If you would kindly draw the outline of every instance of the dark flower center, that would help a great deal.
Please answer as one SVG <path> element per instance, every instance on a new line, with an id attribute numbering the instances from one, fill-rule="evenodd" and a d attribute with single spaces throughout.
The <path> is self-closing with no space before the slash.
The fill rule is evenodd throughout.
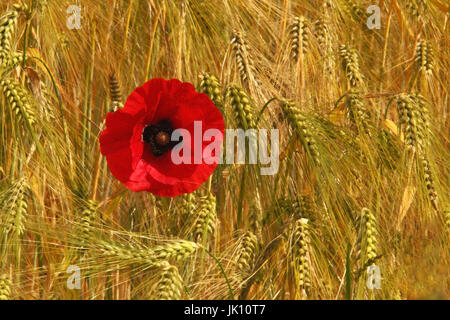
<path id="1" fill-rule="evenodd" d="M 148 144 L 154 156 L 158 157 L 164 154 L 172 149 L 179 141 L 171 141 L 171 135 L 174 130 L 170 122 L 164 119 L 160 121 L 156 124 L 146 126 L 143 131 L 142 136 L 142 141 Z"/>

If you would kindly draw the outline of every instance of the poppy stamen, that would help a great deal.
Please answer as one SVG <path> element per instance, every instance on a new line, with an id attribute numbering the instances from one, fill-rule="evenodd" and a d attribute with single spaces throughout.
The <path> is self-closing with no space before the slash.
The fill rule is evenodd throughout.
<path id="1" fill-rule="evenodd" d="M 170 138 L 167 132 L 162 131 L 158 132 L 158 133 L 155 138 L 155 142 L 160 146 L 164 146 L 168 144 L 170 142 Z"/>
<path id="2" fill-rule="evenodd" d="M 162 120 L 156 124 L 146 126 L 143 131 L 142 136 L 142 141 L 148 144 L 154 156 L 158 157 L 164 154 L 172 149 L 178 142 L 174 141 L 171 141 L 171 135 L 174 130 L 172 126 L 168 120 Z"/>

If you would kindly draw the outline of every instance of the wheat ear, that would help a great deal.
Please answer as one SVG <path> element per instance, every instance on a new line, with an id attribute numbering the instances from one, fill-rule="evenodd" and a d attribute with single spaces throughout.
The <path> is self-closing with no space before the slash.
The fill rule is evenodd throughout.
<path id="1" fill-rule="evenodd" d="M 81 213 L 81 232 L 82 238 L 87 240 L 90 239 L 92 231 L 93 225 L 97 216 L 98 204 L 95 200 L 89 200 L 84 204 L 83 208 L 84 207 Z"/>
<path id="2" fill-rule="evenodd" d="M 181 298 L 183 290 L 183 281 L 178 271 L 178 268 L 166 262 L 163 262 L 161 268 L 160 274 L 160 278 L 156 284 L 156 300 L 177 300 Z"/>
<path id="3" fill-rule="evenodd" d="M 109 87 L 110 93 L 111 105 L 110 112 L 114 112 L 118 109 L 122 108 L 123 106 L 121 90 L 119 81 L 116 76 L 114 72 L 111 72 L 109 76 Z"/>
<path id="4" fill-rule="evenodd" d="M 377 234 L 376 221 L 375 217 L 371 211 L 367 208 L 363 208 L 361 212 L 362 229 L 360 245 L 360 250 L 359 257 L 363 267 L 362 270 L 364 270 L 369 266 L 374 264 L 377 258 Z"/>
<path id="5" fill-rule="evenodd" d="M 8 276 L 6 275 L 0 275 L 0 300 L 10 300 L 11 298 L 11 289 L 12 283 Z"/>
<path id="6" fill-rule="evenodd" d="M 350 46 L 345 45 L 341 45 L 339 50 L 339 54 L 342 60 L 342 66 L 348 81 L 350 87 L 352 88 L 360 86 L 362 83 L 362 77 L 360 69 L 358 54 L 355 48 Z"/>
<path id="7" fill-rule="evenodd" d="M 245 130 L 256 127 L 254 112 L 254 110 L 250 102 L 250 100 L 247 94 L 243 89 L 236 85 L 232 85 L 226 90 L 226 94 L 229 100 L 231 105 L 239 127 Z"/>
<path id="8" fill-rule="evenodd" d="M 198 247 L 196 243 L 188 241 L 180 240 L 171 242 L 151 248 L 150 249 L 123 245 L 105 241 L 100 241 L 92 244 L 93 253 L 98 252 L 101 257 L 109 259 L 112 264 L 119 262 L 123 262 L 127 264 L 134 264 L 143 265 L 149 268 L 157 268 L 161 267 L 162 263 L 167 260 L 183 260 L 189 257 Z"/>
<path id="9" fill-rule="evenodd" d="M 366 133 L 368 133 L 370 118 L 370 114 L 363 102 L 361 94 L 358 90 L 351 89 L 347 95 L 347 110 L 348 116 L 351 122 L 360 130 Z"/>
<path id="10" fill-rule="evenodd" d="M 310 248 L 310 238 L 308 220 L 303 217 L 295 222 L 292 238 L 293 261 L 294 265 L 295 275 L 297 285 L 301 292 L 304 297 L 307 296 L 309 290 L 311 286 L 311 281 Z"/>
<path id="11" fill-rule="evenodd" d="M 35 123 L 35 115 L 34 111 L 32 107 L 31 99 L 28 92 L 17 82 L 13 80 L 8 79 L 0 81 L 0 86 L 7 101 L 11 107 L 12 111 L 18 118 L 19 122 L 28 121 L 31 126 Z"/>
<path id="12" fill-rule="evenodd" d="M 8 58 L 10 54 L 11 48 L 11 42 L 12 34 L 14 30 L 17 23 L 18 13 L 17 11 L 8 11 L 4 16 L 0 18 L 0 59 L 4 65 L 4 60 Z"/>
<path id="13" fill-rule="evenodd" d="M 433 49 L 428 41 L 424 40 L 421 40 L 417 45 L 415 53 L 415 57 L 414 57 L 416 69 L 420 71 L 424 71 L 427 74 L 432 74 L 434 62 L 434 56 Z"/>
<path id="14" fill-rule="evenodd" d="M 213 194 L 208 192 L 208 195 L 202 198 L 200 206 L 196 215 L 196 218 L 193 235 L 196 242 L 202 242 L 206 240 L 206 237 L 214 232 L 217 223 L 216 206 L 216 200 Z"/>
<path id="15" fill-rule="evenodd" d="M 200 75 L 200 92 L 207 94 L 208 96 L 216 106 L 219 110 L 223 111 L 223 102 L 221 86 L 218 79 L 213 75 L 209 73 L 205 72 Z"/>
<path id="16" fill-rule="evenodd" d="M 281 100 L 281 106 L 284 113 L 289 123 L 299 136 L 304 148 L 311 156 L 314 162 L 317 163 L 319 162 L 319 153 L 316 141 L 313 134 L 313 130 L 305 115 L 300 112 L 293 101 L 289 100 Z"/>
<path id="17" fill-rule="evenodd" d="M 11 233 L 19 236 L 22 235 L 25 229 L 25 222 L 27 215 L 28 207 L 28 203 L 27 199 L 29 195 L 30 187 L 23 177 L 12 184 L 11 188 L 6 192 L 6 196 L 4 201 L 5 205 L 3 207 L 0 211 L 4 211 L 2 217 L 4 230 L 7 234 Z"/>
<path id="18" fill-rule="evenodd" d="M 251 56 L 249 52 L 247 43 L 246 43 L 241 32 L 235 30 L 232 34 L 231 43 L 232 48 L 235 56 L 236 63 L 242 83 L 248 89 L 249 82 L 252 77 L 253 68 L 253 64 Z"/>
<path id="19" fill-rule="evenodd" d="M 307 20 L 303 16 L 299 17 L 295 17 L 293 22 L 289 29 L 290 29 L 290 39 L 291 43 L 290 48 L 290 54 L 292 59 L 296 62 L 300 59 L 301 56 L 305 55 L 308 51 L 309 46 L 309 42 L 307 30 L 308 26 Z"/>
<path id="20" fill-rule="evenodd" d="M 259 249 L 258 240 L 255 234 L 251 231 L 247 231 L 244 235 L 239 245 L 238 252 L 237 266 L 244 276 L 250 274 L 254 267 L 255 263 L 255 259 L 258 253 Z"/>

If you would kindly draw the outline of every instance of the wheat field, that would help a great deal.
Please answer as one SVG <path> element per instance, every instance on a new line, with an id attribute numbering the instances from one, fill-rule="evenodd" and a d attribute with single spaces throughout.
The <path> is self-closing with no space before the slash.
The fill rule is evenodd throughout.
<path id="1" fill-rule="evenodd" d="M 449 3 L 444 0 L 127 0 L 93 1 L 40 0 L 18 1 L 1 0 L 0 15 L 0 299 L 273 299 L 450 299 L 450 225 L 449 74 L 450 60 Z M 226 128 L 278 129 L 280 133 L 279 171 L 274 175 L 260 175 L 260 165 L 219 164 L 210 180 L 193 193 L 170 198 L 158 197 L 146 192 L 131 192 L 112 176 L 98 143 L 107 113 L 122 106 L 130 92 L 151 78 L 175 78 L 194 84 L 198 91 L 206 93 L 224 115 Z M 377 5 L 381 11 L 380 29 L 369 29 L 367 7 Z M 80 28 L 69 28 L 71 4 L 80 7 Z M 72 275 L 80 275 L 79 284 Z"/>

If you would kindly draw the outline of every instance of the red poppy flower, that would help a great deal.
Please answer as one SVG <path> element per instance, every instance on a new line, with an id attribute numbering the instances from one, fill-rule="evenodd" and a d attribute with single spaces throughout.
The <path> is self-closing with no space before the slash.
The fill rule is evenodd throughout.
<path id="1" fill-rule="evenodd" d="M 183 83 L 177 80 L 152 79 L 132 92 L 125 103 L 124 108 L 108 114 L 106 118 L 106 129 L 100 134 L 100 145 L 102 154 L 106 157 L 109 168 L 113 175 L 127 187 L 134 191 L 147 191 L 159 196 L 171 197 L 194 191 L 212 174 L 217 165 L 217 161 L 192 161 L 188 163 L 177 164 L 173 161 L 172 154 L 174 146 L 180 143 L 190 151 L 190 158 L 194 159 L 194 150 L 199 151 L 200 145 L 202 153 L 211 142 L 204 143 L 202 136 L 209 129 L 218 129 L 222 134 L 211 138 L 212 142 L 218 142 L 221 146 L 224 133 L 224 121 L 220 112 L 206 94 L 196 92 L 193 86 L 189 83 Z M 191 139 L 182 139 L 181 142 L 171 141 L 172 132 L 177 129 L 183 129 L 190 133 Z M 198 121 L 201 121 L 201 136 L 199 140 L 194 131 L 194 121 L 196 121 L 198 131 Z M 212 156 L 217 156 L 212 151 Z"/>

